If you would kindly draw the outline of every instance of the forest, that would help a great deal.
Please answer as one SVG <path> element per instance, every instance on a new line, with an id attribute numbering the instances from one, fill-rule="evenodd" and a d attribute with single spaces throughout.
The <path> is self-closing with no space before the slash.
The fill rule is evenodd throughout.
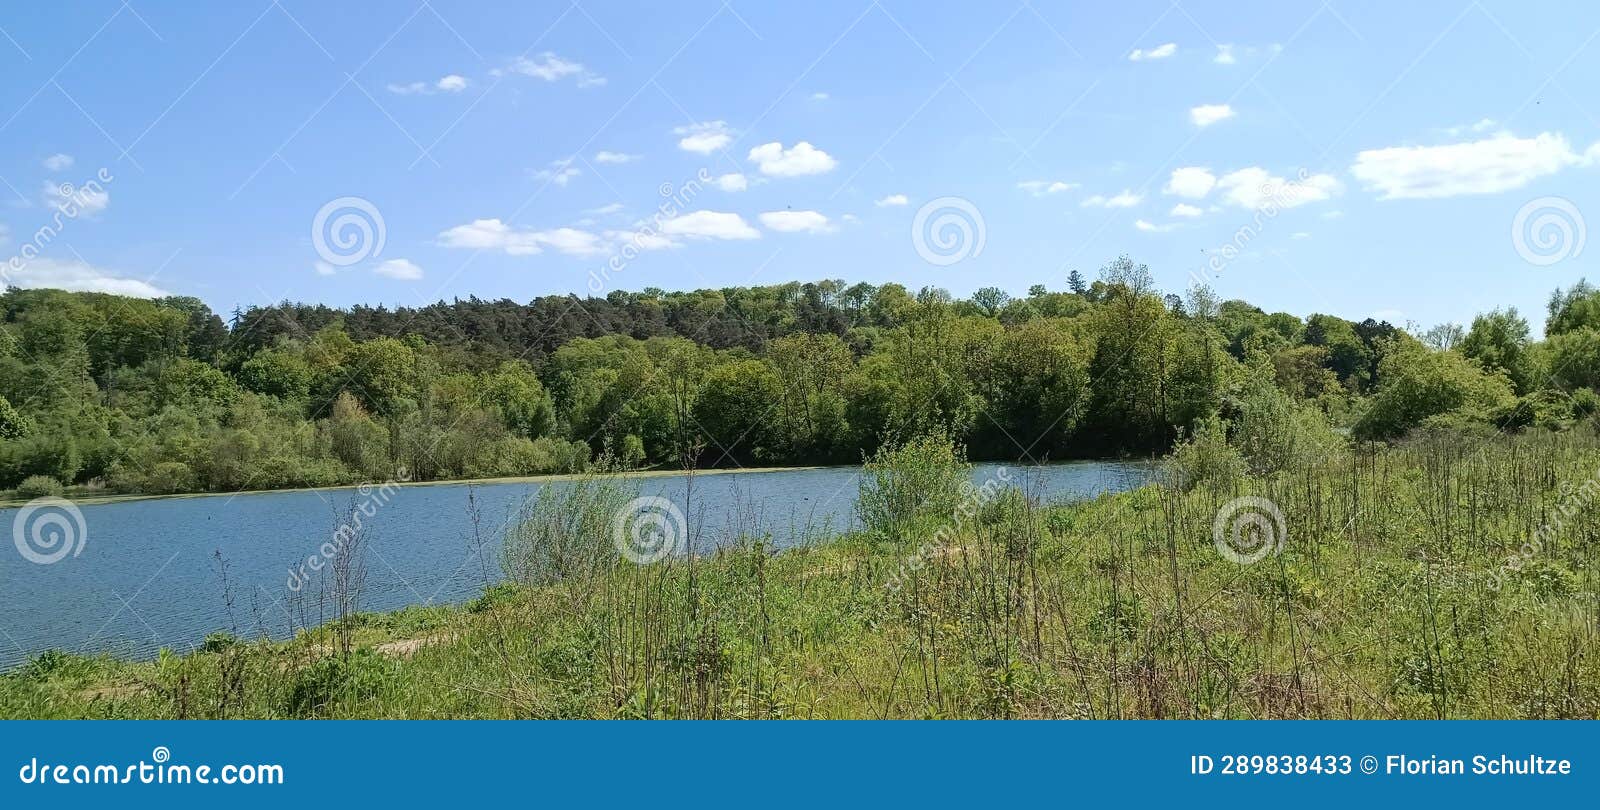
<path id="1" fill-rule="evenodd" d="M 770 466 L 858 463 L 881 448 L 936 433 L 963 445 L 970 459 L 1052 460 L 1161 454 L 1189 438 L 1223 430 L 1232 442 L 1271 444 L 1277 452 L 1303 452 L 1281 437 L 1345 436 L 1382 442 L 1434 427 L 1481 433 L 1562 427 L 1600 410 L 1600 292 L 1585 282 L 1552 292 L 1542 339 L 1514 308 L 1413 332 L 1381 321 L 1271 313 L 1196 285 L 1181 296 L 1158 291 L 1147 268 L 1124 256 L 1106 265 L 1091 283 L 1075 270 L 1058 292 L 1036 284 L 1021 298 L 987 287 L 962 300 L 938 288 L 820 282 L 677 292 L 612 292 L 604 297 L 544 296 L 531 302 L 455 300 L 413 310 L 286 303 L 231 312 L 226 320 L 195 298 L 142 299 L 44 289 L 8 289 L 0 299 L 0 487 L 28 497 L 64 491 L 156 494 L 320 486 L 401 478 L 423 481 L 576 472 L 602 461 L 608 468 Z"/>

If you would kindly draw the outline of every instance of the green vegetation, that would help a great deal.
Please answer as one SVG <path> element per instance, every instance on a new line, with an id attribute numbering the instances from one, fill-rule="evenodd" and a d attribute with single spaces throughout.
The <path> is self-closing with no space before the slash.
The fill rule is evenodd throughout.
<path id="1" fill-rule="evenodd" d="M 545 297 L 526 304 L 469 300 L 396 310 L 286 304 L 235 312 L 229 326 L 194 298 L 139 300 L 99 294 L 10 289 L 0 297 L 0 489 L 93 491 L 153 494 L 317 486 L 405 477 L 421 481 L 583 471 L 597 457 L 625 467 L 858 463 L 880 449 L 926 435 L 948 435 L 975 459 L 1057 459 L 1160 453 L 1222 418 L 1261 472 L 1326 442 L 1330 429 L 1350 429 L 1358 439 L 1391 440 L 1428 426 L 1474 430 L 1559 429 L 1595 411 L 1600 377 L 1600 292 L 1583 283 L 1553 295 L 1545 341 L 1532 342 L 1526 322 L 1512 309 L 1479 316 L 1468 330 L 1446 324 L 1415 338 L 1387 323 L 1266 312 L 1197 287 L 1184 299 L 1156 292 L 1146 268 L 1122 257 L 1090 284 L 1074 272 L 1068 293 L 1036 286 L 1022 299 L 988 287 L 961 301 L 940 290 L 827 282 L 677 293 L 612 293 L 604 298 Z"/>
<path id="2" fill-rule="evenodd" d="M 938 290 L 835 283 L 496 303 L 472 301 L 395 311 L 286 305 L 236 314 L 231 329 L 191 299 L 152 301 L 14 289 L 0 298 L 0 483 L 27 497 L 86 487 L 165 492 L 327 484 L 408 475 L 418 480 L 588 470 L 569 487 L 542 489 L 505 536 L 486 536 L 474 506 L 468 542 L 487 560 L 498 548 L 504 571 L 483 570 L 483 596 L 463 607 L 414 608 L 383 616 L 360 613 L 361 536 L 345 537 L 322 579 L 296 593 L 292 640 L 233 627 L 191 652 L 139 663 L 48 652 L 0 678 L 0 717 L 1374 717 L 1592 718 L 1600 716 L 1600 504 L 1600 291 L 1582 283 L 1553 295 L 1542 342 L 1513 309 L 1411 335 L 1386 323 L 1266 312 L 1197 287 L 1183 300 L 1155 292 L 1145 268 L 1121 258 L 1091 285 L 1075 272 L 1064 294 L 1037 286 L 1019 300 L 991 288 L 959 301 Z M 863 462 L 857 532 L 774 553 L 769 534 L 746 520 L 725 538 L 701 537 L 695 502 L 680 504 L 694 552 L 638 566 L 617 553 L 614 522 L 636 492 L 611 473 L 628 468 Z M 1157 484 L 1083 503 L 1042 503 L 1026 480 L 971 486 L 968 460 L 1170 453 Z M 1240 550 L 1241 525 L 1282 541 Z"/>
<path id="3" fill-rule="evenodd" d="M 1593 718 L 1600 714 L 1600 616 L 1595 565 L 1600 548 L 1600 437 L 1590 423 L 1567 431 L 1475 436 L 1440 432 L 1392 446 L 1370 445 L 1290 458 L 1273 473 L 1246 473 L 1276 456 L 1221 441 L 1226 426 L 1204 429 L 1185 443 L 1179 459 L 1232 453 L 1234 470 L 1081 503 L 1043 504 L 1008 489 L 965 511 L 942 496 L 921 506 L 903 497 L 905 487 L 957 480 L 965 463 L 948 441 L 924 439 L 880 454 L 862 485 L 863 514 L 880 528 L 776 553 L 758 528 L 741 532 L 716 551 L 638 566 L 617 556 L 606 521 L 628 492 L 616 478 L 600 476 L 529 505 L 522 524 L 505 537 L 508 580 L 462 608 L 412 608 L 385 616 L 346 612 L 338 575 L 325 582 L 333 620 L 281 642 L 218 634 L 196 652 L 139 663 L 47 653 L 0 679 L 0 717 L 778 718 L 794 717 L 1367 718 Z M 1243 566 L 1218 553 L 1212 522 L 1225 502 L 1244 494 L 1270 497 L 1285 517 L 1280 553 Z"/>

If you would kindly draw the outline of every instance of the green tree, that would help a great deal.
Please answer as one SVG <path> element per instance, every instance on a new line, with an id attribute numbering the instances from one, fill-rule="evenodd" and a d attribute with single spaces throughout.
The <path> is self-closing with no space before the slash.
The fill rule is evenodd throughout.
<path id="1" fill-rule="evenodd" d="M 0 395 L 0 440 L 11 440 L 20 439 L 28 433 L 28 424 L 23 416 L 4 397 Z"/>
<path id="2" fill-rule="evenodd" d="M 1488 422 L 1492 413 L 1513 400 L 1511 385 L 1504 375 L 1487 373 L 1473 361 L 1453 352 L 1433 352 L 1414 339 L 1401 335 L 1384 354 L 1380 374 L 1383 381 L 1353 429 L 1358 437 L 1372 439 L 1397 438 L 1432 417 L 1450 414 L 1464 420 Z"/>
<path id="3" fill-rule="evenodd" d="M 1527 394 L 1535 382 L 1529 354 L 1529 326 L 1526 320 L 1520 317 L 1514 307 L 1503 310 L 1495 310 L 1475 318 L 1469 331 L 1460 343 L 1459 349 L 1462 354 L 1479 362 L 1489 371 L 1503 371 L 1512 382 L 1518 394 Z"/>

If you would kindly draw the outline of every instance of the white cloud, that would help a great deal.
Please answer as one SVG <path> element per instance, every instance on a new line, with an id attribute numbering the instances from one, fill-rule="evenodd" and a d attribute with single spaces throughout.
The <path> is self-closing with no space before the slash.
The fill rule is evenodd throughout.
<path id="1" fill-rule="evenodd" d="M 581 174 L 581 170 L 571 165 L 573 159 L 569 158 L 550 162 L 549 168 L 535 171 L 531 174 L 533 179 L 553 184 L 560 187 L 564 187 L 568 185 L 571 179 Z"/>
<path id="2" fill-rule="evenodd" d="M 432 83 L 418 81 L 405 84 L 390 84 L 386 86 L 389 92 L 399 95 L 431 95 L 439 92 L 458 93 L 466 89 L 469 83 L 465 77 L 455 74 L 449 74 Z"/>
<path id="3" fill-rule="evenodd" d="M 814 147 L 809 142 L 801 141 L 786 150 L 780 142 L 772 142 L 758 146 L 750 150 L 746 159 L 756 162 L 761 173 L 772 176 L 791 177 L 826 173 L 837 166 L 837 161 L 825 152 Z"/>
<path id="4" fill-rule="evenodd" d="M 1448 127 L 1443 130 L 1444 134 L 1450 137 L 1458 137 L 1470 133 L 1482 133 L 1494 128 L 1498 124 L 1494 119 L 1484 118 L 1472 124 Z"/>
<path id="5" fill-rule="evenodd" d="M 909 201 L 907 196 L 903 194 L 892 194 L 877 200 L 874 204 L 878 207 L 895 207 L 908 205 Z"/>
<path id="6" fill-rule="evenodd" d="M 633 231 L 611 230 L 605 232 L 605 237 L 615 243 L 619 249 L 624 245 L 631 244 L 641 250 L 657 250 L 681 247 L 681 244 L 664 235 L 640 227 Z M 641 226 L 645 223 L 636 223 Z"/>
<path id="7" fill-rule="evenodd" d="M 1343 184 L 1332 175 L 1302 173 L 1301 177 L 1293 181 L 1274 175 L 1260 167 L 1247 167 L 1224 175 L 1217 180 L 1216 186 L 1224 201 L 1245 209 L 1255 209 L 1269 203 L 1281 209 L 1291 208 L 1310 203 L 1324 201 L 1342 192 Z"/>
<path id="8" fill-rule="evenodd" d="M 726 147 L 733 140 L 733 134 L 724 121 L 716 120 L 675 127 L 673 134 L 682 136 L 678 144 L 681 149 L 701 154 L 710 154 Z"/>
<path id="9" fill-rule="evenodd" d="M 1234 46 L 1231 44 L 1217 44 L 1217 53 L 1212 61 L 1217 64 L 1230 65 L 1237 63 L 1234 53 Z"/>
<path id="10" fill-rule="evenodd" d="M 70 211 L 75 209 L 77 214 L 92 215 L 102 212 L 109 206 L 109 191 L 95 183 L 92 187 L 77 187 L 70 184 L 57 184 L 46 181 L 43 186 L 46 205 Z"/>
<path id="11" fill-rule="evenodd" d="M 45 158 L 42 162 L 43 167 L 51 172 L 60 171 L 69 168 L 74 165 L 75 160 L 72 156 L 62 153 L 58 153 Z"/>
<path id="12" fill-rule="evenodd" d="M 1459 195 L 1493 193 L 1519 188 L 1538 178 L 1554 174 L 1568 167 L 1593 164 L 1600 153 L 1600 143 L 1593 146 L 1584 154 L 1576 154 L 1563 134 L 1546 132 L 1531 138 L 1519 138 L 1507 132 L 1477 141 L 1435 146 L 1392 147 L 1361 151 L 1350 171 L 1368 190 L 1380 193 L 1380 199 L 1417 199 L 1450 197 Z"/>
<path id="13" fill-rule="evenodd" d="M 419 280 L 423 277 L 423 270 L 411 261 L 402 258 L 383 261 L 372 269 L 373 274 L 393 279 L 410 281 Z"/>
<path id="14" fill-rule="evenodd" d="M 1171 231 L 1177 226 L 1173 224 L 1157 225 L 1142 219 L 1137 219 L 1134 226 L 1140 231 L 1158 233 Z"/>
<path id="15" fill-rule="evenodd" d="M 1311 237 L 1311 233 L 1302 231 L 1300 232 L 1296 232 L 1291 235 L 1291 239 L 1300 240 L 1307 239 Z"/>
<path id="16" fill-rule="evenodd" d="M 660 233 L 670 236 L 682 236 L 692 238 L 732 240 L 759 239 L 761 233 L 751 226 L 739 214 L 701 210 L 663 221 L 659 228 Z"/>
<path id="17" fill-rule="evenodd" d="M 1082 201 L 1081 206 L 1086 207 L 1115 208 L 1124 208 L 1133 207 L 1143 200 L 1143 195 L 1135 193 L 1130 190 L 1125 190 L 1120 193 L 1110 197 L 1106 197 L 1102 195 L 1094 195 Z"/>
<path id="18" fill-rule="evenodd" d="M 588 231 L 567 227 L 562 227 L 549 230 L 534 232 L 531 236 L 536 242 L 568 255 L 588 257 L 604 254 L 607 250 L 599 236 Z"/>
<path id="19" fill-rule="evenodd" d="M 1195 126 L 1206 127 L 1226 119 L 1234 117 L 1236 113 L 1230 105 L 1226 104 L 1198 105 L 1190 109 L 1190 117 Z"/>
<path id="20" fill-rule="evenodd" d="M 556 82 L 568 77 L 576 77 L 578 86 L 585 87 L 604 85 L 606 80 L 590 71 L 581 63 L 565 59 L 551 52 L 545 52 L 536 59 L 520 57 L 504 68 L 493 70 L 490 74 L 496 77 L 513 73 L 540 79 L 549 82 Z"/>
<path id="21" fill-rule="evenodd" d="M 66 261 L 36 257 L 16 270 L 7 270 L 7 284 L 23 288 L 50 288 L 78 292 L 98 292 L 142 298 L 164 297 L 171 294 L 145 281 L 119 276 L 81 261 L 72 260 Z"/>
<path id="22" fill-rule="evenodd" d="M 1164 194 L 1196 199 L 1204 198 L 1216 186 L 1216 178 L 1207 167 L 1182 167 L 1173 170 L 1163 190 Z"/>
<path id="23" fill-rule="evenodd" d="M 851 224 L 855 224 L 860 222 L 860 218 L 853 214 L 847 213 L 841 217 L 841 221 Z"/>
<path id="24" fill-rule="evenodd" d="M 546 247 L 568 255 L 588 257 L 604 254 L 606 249 L 600 237 L 590 232 L 566 227 L 540 231 L 515 228 L 496 218 L 476 220 L 468 224 L 454 227 L 439 234 L 439 244 L 444 247 L 501 251 L 509 255 L 532 255 L 542 253 Z"/>
<path id="25" fill-rule="evenodd" d="M 639 155 L 615 152 L 603 150 L 597 152 L 594 159 L 597 163 L 606 164 L 623 164 L 635 161 L 642 157 Z"/>
<path id="26" fill-rule="evenodd" d="M 599 207 L 585 210 L 583 213 L 597 215 L 607 215 L 620 212 L 624 209 L 624 205 L 619 202 L 615 202 Z"/>
<path id="27" fill-rule="evenodd" d="M 323 261 L 319 261 L 314 264 L 314 271 L 319 275 L 326 276 L 330 276 L 335 275 L 339 269 L 330 263 Z"/>
<path id="28" fill-rule="evenodd" d="M 749 184 L 747 178 L 741 173 L 729 173 L 717 177 L 714 181 L 718 188 L 724 191 L 733 192 L 739 192 L 747 190 Z"/>
<path id="29" fill-rule="evenodd" d="M 1079 184 L 1058 181 L 1028 180 L 1017 183 L 1017 187 L 1037 197 L 1058 193 L 1077 188 Z"/>
<path id="30" fill-rule="evenodd" d="M 1135 49 L 1127 56 L 1130 61 L 1139 61 L 1163 59 L 1171 56 L 1176 53 L 1178 46 L 1174 43 L 1169 42 L 1158 46 L 1149 50 Z"/>
<path id="31" fill-rule="evenodd" d="M 824 101 L 829 100 L 830 96 L 827 92 L 815 92 L 809 97 L 814 101 Z"/>
<path id="32" fill-rule="evenodd" d="M 818 212 L 810 210 L 792 211 L 786 210 L 760 213 L 759 218 L 764 226 L 771 230 L 787 233 L 803 232 L 808 233 L 831 233 L 834 229 L 826 216 Z"/>
<path id="33" fill-rule="evenodd" d="M 1342 218 L 1345 213 L 1341 210 L 1331 210 L 1320 215 L 1322 219 L 1331 220 Z"/>
<path id="34" fill-rule="evenodd" d="M 1198 217 L 1203 215 L 1203 210 L 1197 207 L 1183 203 L 1178 203 L 1173 207 L 1169 213 L 1170 216 L 1191 218 Z"/>

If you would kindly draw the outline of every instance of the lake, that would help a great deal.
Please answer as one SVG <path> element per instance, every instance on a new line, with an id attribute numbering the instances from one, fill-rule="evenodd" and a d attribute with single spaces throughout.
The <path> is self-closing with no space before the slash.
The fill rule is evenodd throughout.
<path id="1" fill-rule="evenodd" d="M 80 506 L 87 532 L 78 554 L 47 564 L 31 563 L 14 544 L 0 550 L 0 670 L 10 669 L 48 648 L 149 659 L 162 647 L 188 652 L 212 632 L 231 630 L 250 637 L 263 631 L 281 638 L 303 622 L 313 588 L 291 588 L 291 572 L 330 541 L 345 507 L 368 502 L 373 515 L 363 519 L 366 574 L 359 607 L 368 611 L 390 611 L 410 605 L 462 602 L 502 577 L 497 557 L 505 527 L 527 497 L 554 483 L 498 482 L 475 484 L 484 554 L 471 539 L 467 484 L 416 485 L 362 492 L 351 488 L 124 501 Z M 758 524 L 779 546 L 852 527 L 859 468 L 832 468 L 695 475 L 688 514 L 698 551 L 710 548 L 738 527 Z M 1150 476 L 1148 463 L 1097 461 L 1007 468 L 1010 478 L 1053 501 L 1137 488 Z M 641 495 L 668 498 L 681 509 L 691 485 L 683 475 L 632 478 Z M 974 484 L 997 477 L 998 465 L 975 465 Z M 0 526 L 13 527 L 20 509 L 0 509 Z M 232 607 L 226 598 L 217 555 L 225 562 Z"/>

